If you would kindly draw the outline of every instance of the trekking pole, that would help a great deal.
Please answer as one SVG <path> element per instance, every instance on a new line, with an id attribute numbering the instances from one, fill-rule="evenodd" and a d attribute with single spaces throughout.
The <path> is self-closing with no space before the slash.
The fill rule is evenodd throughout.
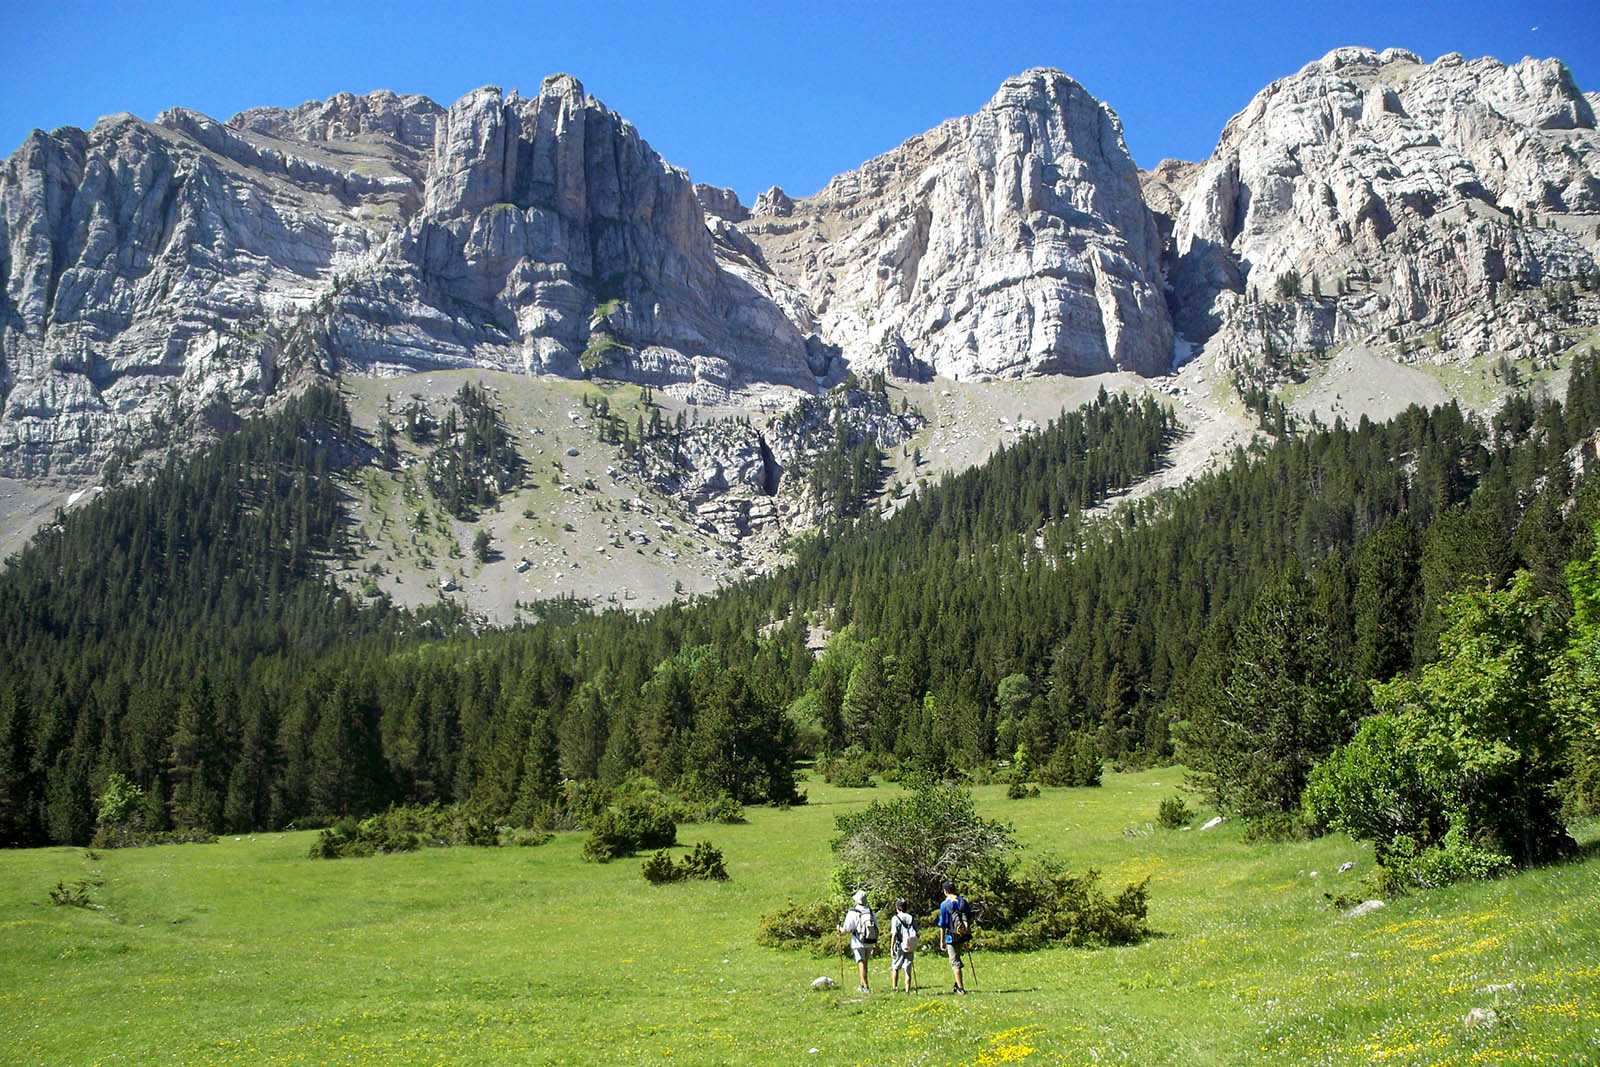
<path id="1" fill-rule="evenodd" d="M 973 964 L 977 935 L 977 925 L 974 921 L 972 931 L 972 936 L 969 938 L 967 947 L 968 953 L 967 963 L 970 971 L 970 976 L 975 980 L 975 967 Z"/>
<path id="2" fill-rule="evenodd" d="M 844 981 L 844 961 L 842 932 L 836 932 L 836 945 L 839 957 L 840 975 L 839 979 L 841 987 Z"/>

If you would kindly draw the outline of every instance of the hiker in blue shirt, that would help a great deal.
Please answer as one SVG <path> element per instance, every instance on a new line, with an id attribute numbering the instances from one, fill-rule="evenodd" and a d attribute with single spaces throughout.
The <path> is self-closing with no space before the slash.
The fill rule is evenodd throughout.
<path id="1" fill-rule="evenodd" d="M 972 914 L 970 905 L 957 894 L 953 882 L 945 881 L 941 886 L 946 899 L 941 903 L 937 923 L 938 927 L 944 932 L 944 942 L 954 977 L 953 995 L 965 995 L 962 953 L 970 937 Z"/>

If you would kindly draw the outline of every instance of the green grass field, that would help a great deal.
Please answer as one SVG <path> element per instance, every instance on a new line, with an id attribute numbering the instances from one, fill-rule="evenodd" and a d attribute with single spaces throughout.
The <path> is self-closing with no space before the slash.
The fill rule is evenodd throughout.
<path id="1" fill-rule="evenodd" d="M 1102 871 L 1110 888 L 1149 875 L 1153 938 L 1133 948 L 974 955 L 969 998 L 952 998 L 942 956 L 920 962 L 921 993 L 891 996 L 885 960 L 873 965 L 874 994 L 811 991 L 812 977 L 839 974 L 839 963 L 754 945 L 758 915 L 826 885 L 834 814 L 894 789 L 845 791 L 810 781 L 811 804 L 785 812 L 752 808 L 747 825 L 681 826 L 680 842 L 711 839 L 726 854 L 730 882 L 649 886 L 634 859 L 599 867 L 581 860 L 579 833 L 533 849 L 459 849 L 333 862 L 305 859 L 311 833 L 262 834 L 218 843 L 99 853 L 67 848 L 0 853 L 0 1061 L 10 1064 L 568 1063 L 1343 1064 L 1600 1063 L 1600 823 L 1576 827 L 1586 860 L 1503 880 L 1407 897 L 1364 919 L 1344 919 L 1323 894 L 1355 891 L 1371 852 L 1339 836 L 1301 845 L 1245 845 L 1235 822 L 1206 832 L 1149 830 L 1159 801 L 1177 791 L 1178 770 L 1107 776 L 1103 789 L 1049 790 L 1038 800 L 1006 801 L 1003 786 L 978 789 L 980 812 L 1013 822 L 1024 844 Z M 52 904 L 51 887 L 90 879 L 98 911 Z M 1492 1023 L 1465 1025 L 1472 1008 L 1492 1010 Z"/>

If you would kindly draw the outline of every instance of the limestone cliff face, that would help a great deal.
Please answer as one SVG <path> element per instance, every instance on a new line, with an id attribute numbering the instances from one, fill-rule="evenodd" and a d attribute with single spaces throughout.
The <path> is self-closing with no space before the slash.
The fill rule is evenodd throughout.
<path id="1" fill-rule="evenodd" d="M 26 477 L 96 472 L 113 449 L 161 441 L 173 425 L 199 417 L 223 419 L 270 391 L 281 374 L 292 371 L 275 324 L 286 310 L 312 301 L 332 273 L 356 262 L 381 241 L 407 203 L 417 200 L 417 184 L 381 137 L 356 156 L 296 151 L 188 112 L 172 111 L 150 124 L 126 115 L 104 119 L 91 130 L 36 131 L 0 169 L 0 350 L 0 474 Z"/>
<path id="2" fill-rule="evenodd" d="M 531 99 L 489 88 L 467 95 L 439 119 L 422 209 L 367 268 L 352 274 L 334 306 L 329 348 L 340 366 L 379 373 L 451 365 L 478 365 L 575 375 L 598 366 L 615 375 L 686 390 L 708 400 L 758 381 L 815 389 L 817 372 L 807 361 L 806 338 L 764 293 L 719 262 L 717 238 L 685 173 L 663 162 L 630 124 L 603 107 L 573 77 L 556 76 Z"/>
<path id="3" fill-rule="evenodd" d="M 267 107 L 250 109 L 236 115 L 227 123 L 238 130 L 288 141 L 316 143 L 335 149 L 341 142 L 398 145 L 421 154 L 424 167 L 433 150 L 437 122 L 445 108 L 421 95 L 400 95 L 382 89 L 364 97 L 342 92 L 324 101 L 310 101 L 293 109 Z"/>
<path id="4" fill-rule="evenodd" d="M 1489 58 L 1469 62 L 1454 54 L 1427 65 L 1410 52 L 1344 48 L 1265 88 L 1224 130 L 1216 150 L 1184 198 L 1176 225 L 1170 279 L 1180 329 L 1196 341 L 1254 314 L 1246 298 L 1265 300 L 1290 292 L 1297 276 L 1302 294 L 1324 298 L 1309 340 L 1331 343 L 1391 326 L 1447 320 L 1490 304 L 1497 288 L 1539 285 L 1592 269 L 1592 224 L 1573 218 L 1600 211 L 1600 144 L 1592 106 L 1576 88 L 1566 67 L 1554 60 L 1526 60 L 1509 67 Z"/>
<path id="5" fill-rule="evenodd" d="M 38 131 L 0 169 L 0 476 L 93 475 L 113 453 L 166 442 L 176 427 L 222 424 L 272 393 L 285 375 L 344 370 L 376 374 L 470 364 L 577 375 L 596 368 L 715 402 L 758 381 L 812 390 L 830 373 L 831 351 L 801 331 L 800 301 L 761 264 L 759 250 L 722 219 L 707 220 L 685 173 L 664 163 L 629 124 L 587 95 L 575 79 L 558 75 L 530 100 L 488 88 L 468 95 L 447 111 L 422 97 L 343 95 L 291 109 L 254 109 L 224 123 L 178 108 L 149 123 L 122 115 L 87 130 Z"/>
<path id="6" fill-rule="evenodd" d="M 774 186 L 747 209 L 732 191 L 693 183 L 568 75 L 549 77 L 533 97 L 481 88 L 448 107 L 388 91 L 243 112 L 224 123 L 185 109 L 34 135 L 0 167 L 0 477 L 93 476 L 119 449 L 134 453 L 228 423 L 300 375 L 471 367 L 626 378 L 710 405 L 774 387 L 814 394 L 854 371 L 959 379 L 1121 371 L 1160 375 L 1173 363 L 1174 328 L 1233 354 L 1321 348 L 1350 339 L 1431 334 L 1464 353 L 1550 351 L 1600 312 L 1586 295 L 1553 327 L 1540 326 L 1533 287 L 1592 274 L 1600 241 L 1600 143 L 1594 105 L 1557 60 L 1423 62 L 1413 53 L 1341 49 L 1265 89 L 1226 128 L 1205 164 L 1166 163 L 1142 176 L 1128 157 L 1117 115 L 1057 70 L 1034 70 L 1010 79 L 977 114 L 949 120 L 797 200 Z"/>
<path id="7" fill-rule="evenodd" d="M 1160 239 L 1114 113 L 1057 70 L 1033 70 L 1006 82 L 990 103 L 975 115 L 954 119 L 835 179 L 813 197 L 795 201 L 776 188 L 763 195 L 741 228 L 760 245 L 771 268 L 807 295 L 824 340 L 839 346 L 852 367 L 903 372 L 916 368 L 958 379 L 1043 373 L 1089 374 L 1114 369 L 1161 374 L 1172 362 L 1172 330 L 1162 291 Z"/>

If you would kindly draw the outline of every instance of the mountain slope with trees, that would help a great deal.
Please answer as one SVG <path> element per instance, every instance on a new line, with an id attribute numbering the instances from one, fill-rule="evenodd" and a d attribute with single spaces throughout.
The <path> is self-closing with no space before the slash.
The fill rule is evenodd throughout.
<path id="1" fill-rule="evenodd" d="M 1173 757 L 1175 724 L 1220 803 L 1250 814 L 1291 809 L 1314 764 L 1351 736 L 1366 710 L 1363 683 L 1413 672 L 1439 658 L 1451 595 L 1523 570 L 1562 620 L 1572 612 L 1565 567 L 1591 553 L 1597 494 L 1568 458 L 1600 422 L 1600 359 L 1588 353 L 1575 364 L 1565 404 L 1515 400 L 1486 422 L 1449 407 L 1261 440 L 1225 469 L 1086 525 L 1083 515 L 1152 473 L 1179 429 L 1155 401 L 1105 394 L 975 469 L 924 488 L 888 519 L 875 513 L 799 544 L 791 568 L 641 617 L 549 603 L 540 624 L 472 633 L 446 610 L 414 616 L 334 594 L 313 561 L 338 552 L 337 471 L 365 456 L 335 393 L 319 390 L 203 457 L 64 517 L 0 573 L 6 687 L 0 697 L 0 789 L 8 844 L 86 840 L 97 790 L 116 772 L 146 791 L 149 825 L 241 830 L 364 812 L 397 803 L 464 802 L 493 819 L 552 825 L 593 810 L 592 793 L 643 773 L 687 795 L 790 803 L 796 757 L 857 749 L 882 765 L 974 774 L 1024 749 L 1037 765 L 1082 758 L 1086 745 L 1106 758 L 1143 762 Z M 1242 705 L 1281 762 L 1234 771 L 1195 758 L 1210 717 Z M 806 643 L 816 623 L 833 634 L 819 656 Z"/>

